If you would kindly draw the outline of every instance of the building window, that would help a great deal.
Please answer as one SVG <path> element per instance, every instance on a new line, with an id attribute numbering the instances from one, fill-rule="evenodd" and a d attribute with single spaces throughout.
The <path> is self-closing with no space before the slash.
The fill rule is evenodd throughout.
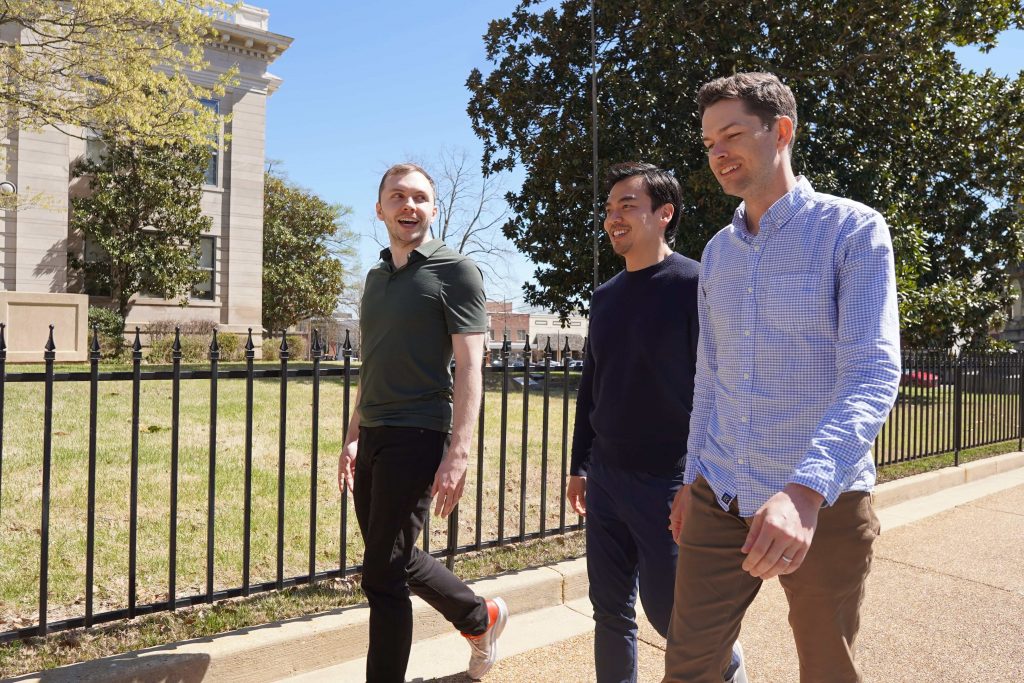
<path id="1" fill-rule="evenodd" d="M 99 164 L 107 154 L 108 150 L 108 146 L 95 131 L 88 131 L 86 138 L 86 147 L 85 158 L 90 162 Z"/>
<path id="2" fill-rule="evenodd" d="M 218 131 L 215 137 L 216 144 L 213 149 L 206 168 L 204 184 L 208 185 L 217 186 L 219 181 L 218 167 L 220 144 L 220 132 Z M 212 110 L 215 114 L 219 114 L 219 101 L 204 99 L 200 101 L 207 108 Z"/>
<path id="3" fill-rule="evenodd" d="M 570 327 L 580 327 L 582 323 L 578 322 L 572 322 L 572 320 L 569 324 Z"/>
<path id="4" fill-rule="evenodd" d="M 214 300 L 215 270 L 215 236 L 201 236 L 199 244 L 199 267 L 203 272 L 204 277 L 198 283 L 193 286 L 192 298 L 203 300 Z"/>
<path id="5" fill-rule="evenodd" d="M 537 326 L 546 326 L 548 325 L 548 321 L 544 320 L 537 320 L 536 323 Z"/>
<path id="6" fill-rule="evenodd" d="M 1009 321 L 1019 321 L 1024 313 L 1024 301 L 1022 301 L 1022 288 L 1019 280 L 1012 280 L 1010 287 L 1010 292 L 1013 299 L 1010 306 L 1009 317 Z"/>
<path id="7" fill-rule="evenodd" d="M 104 265 L 109 263 L 109 255 L 102 246 L 87 238 L 84 241 L 83 253 L 85 266 L 84 271 L 84 293 L 91 296 L 107 297 L 111 296 L 109 268 Z"/>
<path id="8" fill-rule="evenodd" d="M 526 341 L 527 337 L 527 330 L 521 329 L 517 329 L 517 341 Z"/>

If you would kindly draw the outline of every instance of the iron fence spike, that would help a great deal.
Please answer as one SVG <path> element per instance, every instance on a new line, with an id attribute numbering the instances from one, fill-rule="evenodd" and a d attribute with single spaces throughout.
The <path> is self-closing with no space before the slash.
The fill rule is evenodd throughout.
<path id="1" fill-rule="evenodd" d="M 252 328 L 248 328 L 248 334 L 246 343 L 244 347 L 247 353 L 253 351 L 255 347 L 252 336 Z"/>
<path id="2" fill-rule="evenodd" d="M 53 336 L 54 326 L 53 324 L 49 324 L 49 332 L 48 339 L 45 346 L 45 350 L 49 352 L 53 352 L 56 347 Z"/>
<path id="3" fill-rule="evenodd" d="M 142 348 L 140 335 L 141 331 L 139 326 L 136 326 L 135 331 L 134 339 L 132 347 L 133 352 L 140 353 Z"/>

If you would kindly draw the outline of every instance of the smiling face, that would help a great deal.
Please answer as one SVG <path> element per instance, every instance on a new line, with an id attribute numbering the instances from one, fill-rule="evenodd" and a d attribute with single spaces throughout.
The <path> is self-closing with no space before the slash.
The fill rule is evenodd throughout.
<path id="1" fill-rule="evenodd" d="M 416 170 L 407 173 L 388 176 L 381 189 L 379 200 L 376 204 L 376 214 L 378 219 L 384 222 L 389 235 L 392 249 L 410 251 L 417 248 L 427 240 L 431 223 L 437 214 L 432 185 L 424 175 Z"/>
<path id="2" fill-rule="evenodd" d="M 675 211 L 672 203 L 654 208 L 643 177 L 635 176 L 620 181 L 612 186 L 606 203 L 604 228 L 616 253 L 626 259 L 628 269 L 632 270 L 631 263 L 646 263 L 665 243 L 664 232 Z"/>
<path id="3" fill-rule="evenodd" d="M 783 115 L 769 126 L 765 125 L 757 115 L 750 113 L 741 99 L 723 99 L 707 107 L 702 118 L 703 141 L 708 153 L 710 168 L 726 193 L 743 199 L 748 202 L 763 201 L 777 192 L 779 186 L 789 168 L 789 144 L 792 138 L 793 128 L 792 120 Z"/>

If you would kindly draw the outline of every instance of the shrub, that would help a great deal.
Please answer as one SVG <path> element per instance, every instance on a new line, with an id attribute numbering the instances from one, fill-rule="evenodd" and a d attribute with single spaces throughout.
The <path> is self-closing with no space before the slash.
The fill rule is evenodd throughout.
<path id="1" fill-rule="evenodd" d="M 304 337 L 290 334 L 286 336 L 289 352 L 289 361 L 299 361 L 306 360 L 306 345 Z M 271 361 L 279 361 L 280 336 L 263 338 L 263 359 Z"/>
<path id="2" fill-rule="evenodd" d="M 88 310 L 89 344 L 91 349 L 91 334 L 94 326 L 98 328 L 100 345 L 102 357 L 106 360 L 120 360 L 127 354 L 128 346 L 124 338 L 124 321 L 117 311 L 91 305 Z"/>
<path id="3" fill-rule="evenodd" d="M 183 363 L 199 363 L 208 360 L 209 340 L 205 335 L 190 335 L 181 335 L 180 339 Z M 152 339 L 146 359 L 148 363 L 161 364 L 172 364 L 172 359 L 174 336 L 170 335 Z"/>
<path id="4" fill-rule="evenodd" d="M 151 339 L 159 339 L 167 337 L 173 338 L 175 329 L 179 327 L 181 335 L 206 336 L 208 340 L 212 337 L 212 333 L 216 326 L 215 321 L 205 320 L 187 320 L 164 319 L 154 321 L 148 324 L 146 330 Z"/>
<path id="5" fill-rule="evenodd" d="M 222 333 L 218 335 L 218 345 L 220 353 L 219 358 L 222 361 L 235 361 L 244 360 L 243 340 L 240 335 L 232 333 Z"/>

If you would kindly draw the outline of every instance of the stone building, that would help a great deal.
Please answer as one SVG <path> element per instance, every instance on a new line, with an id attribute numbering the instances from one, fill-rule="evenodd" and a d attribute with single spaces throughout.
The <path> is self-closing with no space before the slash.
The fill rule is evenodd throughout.
<path id="1" fill-rule="evenodd" d="M 261 331 L 262 277 L 263 190 L 267 100 L 282 83 L 266 69 L 289 47 L 293 39 L 269 31 L 269 11 L 243 4 L 220 16 L 215 23 L 219 35 L 206 46 L 207 71 L 189 76 L 200 85 L 212 85 L 218 76 L 237 64 L 239 82 L 220 99 L 203 103 L 231 116 L 220 135 L 221 143 L 208 168 L 202 202 L 203 211 L 214 219 L 211 231 L 200 239 L 201 265 L 208 275 L 196 288 L 186 308 L 173 301 L 137 295 L 127 321 L 128 329 L 167 319 L 212 321 L 225 333 L 244 333 L 250 328 Z M 0 143 L 6 146 L 8 167 L 0 179 L 13 183 L 24 193 L 44 192 L 51 205 L 6 212 L 0 225 L 0 322 L 8 323 L 11 360 L 39 360 L 47 321 L 55 322 L 58 360 L 85 359 L 85 304 L 109 305 L 109 298 L 87 295 L 84 284 L 68 274 L 68 254 L 90 254 L 79 235 L 69 234 L 68 205 L 70 166 L 85 155 L 97 153 L 95 140 L 75 138 L 49 127 L 40 131 L 12 130 Z"/>

